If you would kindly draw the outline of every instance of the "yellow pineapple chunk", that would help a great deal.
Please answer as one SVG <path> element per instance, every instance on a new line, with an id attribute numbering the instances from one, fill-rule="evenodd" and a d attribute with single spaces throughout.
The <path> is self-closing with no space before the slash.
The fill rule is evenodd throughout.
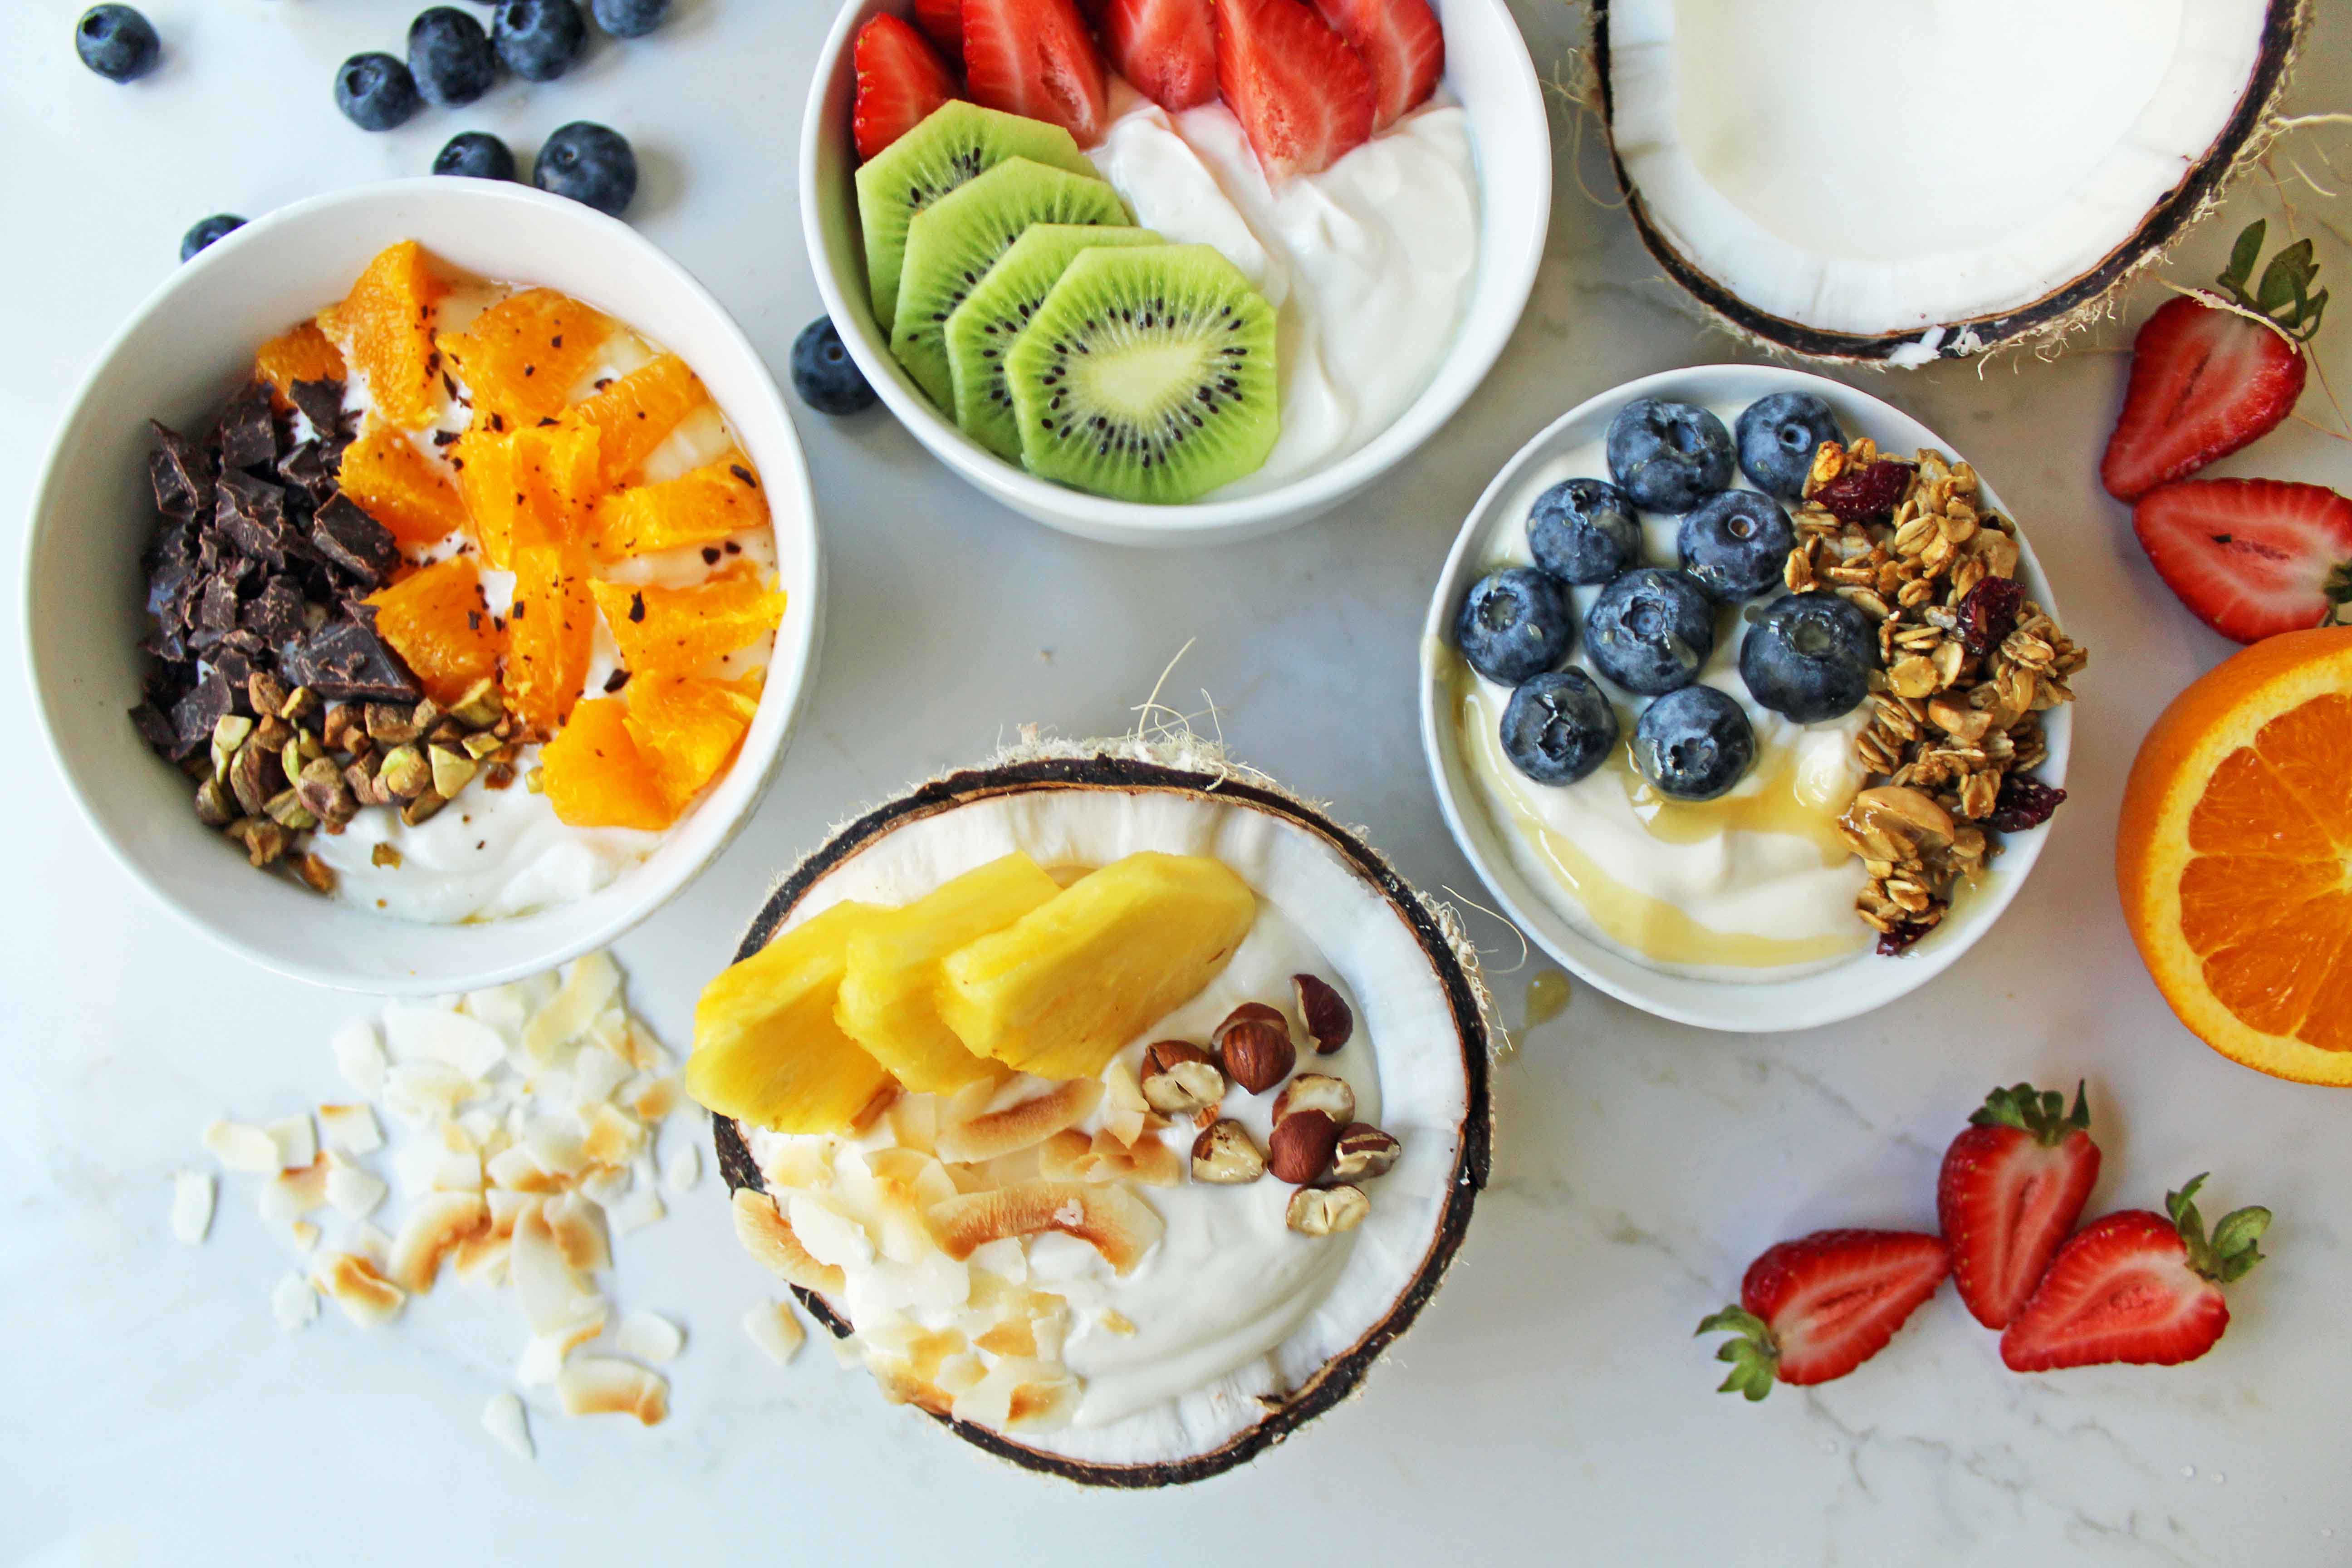
<path id="1" fill-rule="evenodd" d="M 1255 919 L 1255 898 L 1236 873 L 1212 858 L 1136 853 L 1081 879 L 1005 930 L 976 940 L 944 960 L 939 1014 L 970 1049 L 1038 1076 L 1064 1079 L 1098 1077 L 1112 1055 L 1146 1026 L 1197 994 L 1223 969 Z"/>
<path id="2" fill-rule="evenodd" d="M 837 1025 L 912 1091 L 944 1095 L 982 1079 L 1001 1079 L 1003 1066 L 973 1054 L 940 1018 L 936 999 L 941 959 L 981 937 L 1003 929 L 1060 894 L 1055 880 L 1025 854 L 1015 852 L 954 879 L 917 901 L 883 917 L 850 942 L 835 1014 Z"/>
<path id="3" fill-rule="evenodd" d="M 724 971 L 706 986 L 697 1005 L 693 1048 L 684 1074 L 688 1092 L 709 1110 L 787 1133 L 841 1131 L 860 1121 L 897 1089 L 889 1073 L 835 1024 L 834 1015 L 848 943 L 889 911 L 874 905 L 845 901 L 778 937 L 760 952 Z"/>

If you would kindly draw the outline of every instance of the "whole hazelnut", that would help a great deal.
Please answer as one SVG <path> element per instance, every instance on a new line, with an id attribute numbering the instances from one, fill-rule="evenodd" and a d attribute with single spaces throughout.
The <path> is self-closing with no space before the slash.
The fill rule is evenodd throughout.
<path id="1" fill-rule="evenodd" d="M 1280 1083 L 1295 1067 L 1297 1054 L 1286 1023 L 1277 1017 L 1273 1023 L 1256 1017 L 1238 1022 L 1229 1020 L 1220 1030 L 1219 1052 L 1224 1072 L 1254 1096 Z"/>
<path id="2" fill-rule="evenodd" d="M 1205 1051 L 1184 1041 L 1160 1041 L 1148 1047 L 1141 1064 L 1140 1086 L 1143 1098 L 1151 1109 L 1172 1118 L 1184 1117 L 1221 1103 L 1227 1089 L 1224 1075 Z"/>
<path id="3" fill-rule="evenodd" d="M 1328 1187 L 1301 1187 L 1292 1194 L 1286 1210 L 1286 1223 L 1291 1230 L 1311 1237 L 1324 1237 L 1357 1228 L 1370 1213 L 1369 1198 L 1356 1186 L 1341 1184 Z"/>
<path id="4" fill-rule="evenodd" d="M 1340 1131 L 1340 1125 L 1321 1110 L 1298 1110 L 1275 1125 L 1268 1145 L 1268 1168 L 1280 1181 L 1294 1184 L 1305 1184 L 1319 1179 L 1329 1165 Z"/>
<path id="5" fill-rule="evenodd" d="M 1335 1146 L 1332 1166 L 1334 1173 L 1344 1181 L 1376 1178 L 1389 1172 L 1402 1153 L 1401 1144 L 1395 1138 L 1370 1123 L 1354 1122 L 1343 1129 Z"/>
<path id="6" fill-rule="evenodd" d="M 1353 1036 L 1354 1021 L 1353 1012 L 1333 985 L 1317 976 L 1302 973 L 1293 976 L 1295 999 L 1306 1034 L 1313 1041 L 1318 1054 L 1331 1054 L 1342 1048 Z"/>
<path id="7" fill-rule="evenodd" d="M 1191 1167 L 1194 1180 L 1221 1184 L 1240 1184 L 1256 1181 L 1265 1173 L 1265 1160 L 1239 1122 L 1221 1120 L 1201 1132 L 1192 1146 Z"/>
<path id="8" fill-rule="evenodd" d="M 1319 1110 L 1328 1116 L 1336 1125 L 1344 1126 L 1355 1120 L 1355 1099 L 1351 1087 L 1339 1078 L 1316 1073 L 1300 1073 L 1283 1087 L 1273 1106 L 1273 1116 L 1276 1126 L 1294 1114 L 1309 1110 Z"/>

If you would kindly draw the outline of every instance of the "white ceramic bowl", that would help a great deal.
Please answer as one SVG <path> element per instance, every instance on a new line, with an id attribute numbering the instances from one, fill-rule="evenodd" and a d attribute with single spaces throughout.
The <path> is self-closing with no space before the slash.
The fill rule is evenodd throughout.
<path id="1" fill-rule="evenodd" d="M 174 272 L 106 348 L 68 406 L 35 493 L 24 578 L 29 667 L 37 710 L 60 768 L 92 828 L 130 873 L 211 937 L 270 969 L 329 985 L 382 993 L 437 993 L 483 985 L 530 973 L 608 942 L 673 897 L 723 847 L 764 791 L 810 682 L 823 604 L 820 549 L 802 450 L 775 384 L 733 320 L 690 275 L 629 227 L 584 206 L 514 184 L 426 177 L 360 187 L 304 201 L 247 225 Z M 759 710 L 734 767 L 646 861 L 590 898 L 525 917 L 467 925 L 426 925 L 388 919 L 251 870 L 237 847 L 194 820 L 188 781 L 149 752 L 125 715 L 142 691 L 144 584 L 139 558 L 156 523 L 147 473 L 150 416 L 181 429 L 200 429 L 249 371 L 260 342 L 341 296 L 376 251 L 406 237 L 471 272 L 555 288 L 587 301 L 684 357 L 702 377 L 761 474 L 772 511 L 780 579 L 790 598 Z"/>
<path id="2" fill-rule="evenodd" d="M 1652 375 L 1618 386 L 1580 405 L 1535 437 L 1495 477 L 1458 535 L 1432 598 L 1423 631 L 1419 703 L 1423 743 L 1447 823 L 1465 855 L 1512 920 L 1555 959 L 1592 985 L 1648 1012 L 1683 1023 L 1733 1032 L 1785 1031 L 1840 1021 L 1897 1000 L 1956 963 L 2011 903 L 2041 852 L 2049 826 L 2003 836 L 2006 847 L 1986 884 L 1964 892 L 1944 922 L 1900 958 L 1880 958 L 1866 948 L 1837 964 L 1790 978 L 1755 982 L 1705 979 L 1657 970 L 1580 931 L 1520 869 L 1470 775 L 1450 697 L 1452 624 L 1466 592 L 1493 565 L 1488 541 L 1525 521 L 1500 515 L 1538 465 L 1598 440 L 1624 404 L 1643 397 L 1743 405 L 1776 391 L 1807 391 L 1825 398 L 1850 437 L 1867 435 L 1886 450 L 1902 457 L 1920 447 L 1935 447 L 1956 460 L 1966 455 L 1934 432 L 1874 397 L 1827 379 L 1769 366 L 1708 365 Z M 2023 531 L 2023 523 L 1981 475 L 1985 507 L 2021 522 L 2020 576 L 2030 595 L 2063 626 L 2063 617 Z M 2063 784 L 2070 747 L 2072 713 L 2065 706 L 2044 714 L 2049 758 L 2034 771 L 2048 784 Z"/>
<path id="3" fill-rule="evenodd" d="M 1551 203 L 1550 141 L 1543 95 L 1527 49 L 1503 0 L 1433 0 L 1444 32 L 1448 85 L 1468 113 L 1477 164 L 1480 225 L 1478 269 L 1454 342 L 1428 385 L 1391 426 L 1336 464 L 1248 498 L 1162 506 L 1105 500 L 1038 479 L 971 440 L 936 407 L 897 363 L 871 312 L 854 183 L 852 43 L 858 27 L 882 11 L 908 12 L 910 0 L 851 0 L 843 8 L 816 66 L 802 133 L 800 186 L 803 227 L 820 293 L 844 343 L 886 405 L 919 442 L 962 478 L 1005 506 L 1056 529 L 1111 543 L 1174 546 L 1252 537 L 1309 519 L 1341 504 L 1423 444 L 1460 407 L 1494 363 L 1520 319 L 1543 252 Z"/>

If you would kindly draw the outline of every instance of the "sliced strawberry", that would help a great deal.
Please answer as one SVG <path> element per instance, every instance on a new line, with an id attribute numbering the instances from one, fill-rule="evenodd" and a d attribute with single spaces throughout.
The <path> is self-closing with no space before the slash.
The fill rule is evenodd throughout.
<path id="1" fill-rule="evenodd" d="M 2242 643 L 2341 619 L 2352 596 L 2352 500 L 2322 486 L 2265 479 L 2198 479 L 2173 482 L 2147 493 L 2134 508 L 2134 530 L 2159 575 L 2189 609 L 2214 630 Z"/>
<path id="2" fill-rule="evenodd" d="M 1383 129 L 1432 95 L 1444 68 L 1444 46 L 1439 22 L 1425 0 L 1313 0 L 1318 10 L 1372 70 L 1376 85 L 1375 129 Z"/>
<path id="3" fill-rule="evenodd" d="M 1723 1344 L 1717 1358 L 1734 1364 L 1719 1392 L 1740 1392 L 1751 1401 L 1764 1398 L 1775 1380 L 1794 1384 L 1816 1384 L 1843 1376 L 1882 1349 L 1915 1310 L 1930 1297 L 1950 1269 L 1950 1252 L 1940 1237 L 1880 1230 L 1843 1229 L 1820 1232 L 1769 1248 L 1751 1265 L 1743 1279 L 1740 1304 L 1712 1315 L 1699 1324 L 1698 1333 L 1729 1330 L 1740 1336 Z"/>
<path id="4" fill-rule="evenodd" d="M 2087 1103 L 2080 1086 L 2070 1115 L 2063 1095 L 2021 1085 L 1993 1090 L 1948 1151 L 1939 1173 L 1937 1201 L 1940 1226 L 1951 1250 L 1956 1288 L 1971 1314 L 1987 1328 L 2002 1329 L 2017 1315 L 2077 1220 L 2100 1170 L 2101 1152 L 2089 1137 Z"/>
<path id="5" fill-rule="evenodd" d="M 871 159 L 958 93 L 955 81 L 945 63 L 919 32 L 897 16 L 886 13 L 873 17 L 856 36 L 853 55 L 856 85 L 853 115 L 854 139 L 861 159 Z"/>
<path id="6" fill-rule="evenodd" d="M 2002 1360 L 2012 1371 L 2030 1372 L 2117 1362 L 2166 1365 L 2197 1359 L 2221 1339 L 2230 1318 L 2221 1285 L 2238 1279 L 2263 1258 L 2256 1244 L 2272 1221 L 2269 1210 L 2250 1206 L 2223 1216 L 2209 1241 L 2192 1199 L 2205 1178 L 2202 1174 L 2166 1198 L 2168 1216 L 2140 1210 L 2105 1215 L 2069 1239 L 2000 1341 Z"/>
<path id="7" fill-rule="evenodd" d="M 961 59 L 962 49 L 961 0 L 912 0 L 916 24 L 948 59 Z"/>
<path id="8" fill-rule="evenodd" d="M 1147 97 L 1164 109 L 1176 111 L 1207 103 L 1217 97 L 1216 54 L 1211 0 L 1110 0 L 1101 18 L 1101 41 L 1113 67 Z"/>
<path id="9" fill-rule="evenodd" d="M 1107 76 L 1085 22 L 1072 0 L 962 0 L 961 16 L 967 84 L 972 100 L 987 107 L 1063 126 L 1084 147 L 1099 142 L 1108 123 Z"/>
<path id="10" fill-rule="evenodd" d="M 1270 181 L 1320 171 L 1370 137 L 1376 105 L 1376 84 L 1371 70 L 1347 43 L 1301 0 L 1214 0 L 1217 79 L 1222 95 L 1237 118 Z"/>

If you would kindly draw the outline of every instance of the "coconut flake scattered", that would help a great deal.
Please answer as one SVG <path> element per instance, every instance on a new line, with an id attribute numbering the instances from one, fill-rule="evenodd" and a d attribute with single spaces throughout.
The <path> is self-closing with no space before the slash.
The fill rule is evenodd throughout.
<path id="1" fill-rule="evenodd" d="M 387 1062 L 373 1026 L 362 1022 L 347 1026 L 333 1038 L 332 1047 L 340 1071 L 351 1087 L 365 1099 L 373 1100 L 382 1094 Z"/>
<path id="2" fill-rule="evenodd" d="M 1933 363 L 1938 356 L 1938 350 L 1948 329 L 1940 325 L 1928 329 L 1918 341 L 1898 345 L 1886 355 L 1886 363 L 1891 366 L 1901 368 L 1915 368 Z"/>
<path id="3" fill-rule="evenodd" d="M 266 1129 L 218 1119 L 207 1126 L 203 1135 L 203 1145 L 226 1170 L 247 1173 L 275 1173 L 282 1165 L 277 1143 Z"/>
<path id="4" fill-rule="evenodd" d="M 529 1431 L 525 1408 L 519 1396 L 510 1392 L 499 1392 L 487 1402 L 480 1419 L 483 1428 L 510 1452 L 526 1460 L 535 1459 L 535 1448 Z"/>
<path id="5" fill-rule="evenodd" d="M 277 1150 L 279 1167 L 289 1170 L 310 1165 L 317 1157 L 317 1140 L 311 1118 L 305 1112 L 278 1120 L 268 1124 L 266 1129 Z"/>
<path id="6" fill-rule="evenodd" d="M 280 1329 L 291 1330 L 306 1326 L 317 1318 L 319 1310 L 319 1297 L 310 1282 L 299 1273 L 290 1273 L 281 1278 L 271 1295 L 272 1310 Z"/>
<path id="7" fill-rule="evenodd" d="M 383 1204 L 389 1192 L 389 1184 L 363 1168 L 341 1160 L 331 1158 L 325 1179 L 325 1197 L 327 1204 L 348 1219 L 366 1219 Z"/>
<path id="8" fill-rule="evenodd" d="M 756 1303 L 746 1311 L 741 1321 L 744 1331 L 752 1342 L 780 1367 L 787 1364 L 798 1354 L 805 1341 L 805 1331 L 788 1302 L 779 1300 Z"/>
<path id="9" fill-rule="evenodd" d="M 557 1393 L 567 1415 L 630 1414 L 650 1427 L 667 1417 L 667 1383 L 658 1374 L 618 1358 L 589 1356 L 568 1363 L 556 1379 Z"/>
<path id="10" fill-rule="evenodd" d="M 319 1226 L 307 1220 L 298 1220 L 289 1226 L 289 1235 L 298 1250 L 307 1254 L 315 1249 L 322 1237 L 323 1233 Z"/>
<path id="11" fill-rule="evenodd" d="M 618 1203 L 606 1210 L 612 1229 L 616 1235 L 627 1235 L 657 1222 L 666 1216 L 667 1210 L 658 1194 L 649 1187 L 636 1186 Z"/>
<path id="12" fill-rule="evenodd" d="M 382 1131 L 372 1108 L 365 1104 L 327 1104 L 318 1108 L 317 1120 L 324 1146 L 331 1152 L 356 1157 L 378 1151 L 383 1144 Z"/>
<path id="13" fill-rule="evenodd" d="M 658 1314 L 642 1310 L 625 1315 L 615 1339 L 615 1345 L 622 1354 L 658 1364 L 674 1360 L 684 1348 L 685 1334 L 675 1323 Z"/>
<path id="14" fill-rule="evenodd" d="M 349 1253 L 331 1254 L 312 1281 L 316 1289 L 335 1301 L 353 1322 L 365 1327 L 382 1326 L 399 1315 L 406 1294 L 383 1275 L 370 1259 Z"/>
<path id="15" fill-rule="evenodd" d="M 664 1183 L 672 1192 L 684 1193 L 691 1190 L 700 1180 L 702 1166 L 698 1145 L 691 1142 L 674 1144 L 665 1158 L 662 1166 Z"/>
<path id="16" fill-rule="evenodd" d="M 315 1157 L 299 1169 L 283 1170 L 261 1185 L 257 1204 L 263 1219 L 276 1225 L 290 1225 L 325 1203 L 328 1166 L 323 1159 Z"/>
<path id="17" fill-rule="evenodd" d="M 485 1078 L 505 1059 L 506 1039 L 495 1027 L 460 1013 L 436 1008 L 396 1005 L 387 1008 L 383 1019 L 385 1042 L 397 1065 L 426 1060 L 445 1065 L 470 1080 Z"/>
<path id="18" fill-rule="evenodd" d="M 535 1013 L 525 1024 L 521 1034 L 525 1049 L 533 1061 L 552 1062 L 560 1049 L 576 1038 L 617 994 L 621 986 L 618 970 L 608 955 L 599 951 L 573 962 L 554 998 Z"/>
<path id="19" fill-rule="evenodd" d="M 208 1233 L 215 1202 L 215 1182 L 210 1174 L 184 1169 L 173 1173 L 171 1226 L 175 1239 L 190 1246 L 201 1244 Z"/>

